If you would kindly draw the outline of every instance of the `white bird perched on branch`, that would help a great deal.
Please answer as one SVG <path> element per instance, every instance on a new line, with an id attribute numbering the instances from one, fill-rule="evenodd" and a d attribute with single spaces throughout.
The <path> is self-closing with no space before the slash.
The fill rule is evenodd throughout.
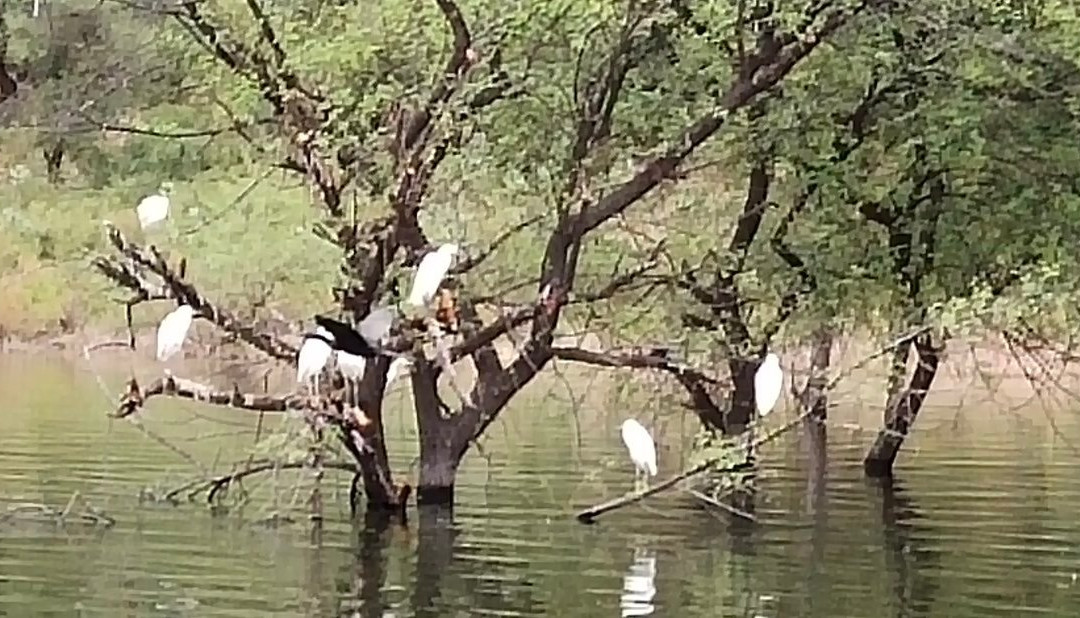
<path id="1" fill-rule="evenodd" d="M 367 316 L 359 323 L 357 330 L 362 337 L 371 344 L 376 347 L 380 346 L 384 341 L 388 334 L 392 326 L 395 313 L 394 308 L 387 306 L 372 309 Z"/>
<path id="2" fill-rule="evenodd" d="M 157 330 L 157 360 L 165 361 L 176 354 L 181 348 L 193 321 L 194 311 L 190 305 L 182 304 L 163 318 Z"/>
<path id="3" fill-rule="evenodd" d="M 756 408 L 759 416 L 763 417 L 769 414 L 777 403 L 782 392 L 783 375 L 778 356 L 770 351 L 756 371 L 754 378 L 754 391 Z"/>
<path id="4" fill-rule="evenodd" d="M 297 383 L 302 384 L 314 381 L 313 389 L 309 387 L 309 392 L 318 393 L 318 383 L 319 375 L 329 361 L 333 353 L 332 345 L 333 337 L 330 332 L 320 326 L 314 333 L 305 334 L 303 343 L 298 353 L 297 370 Z"/>
<path id="5" fill-rule="evenodd" d="M 653 476 L 657 475 L 656 451 L 654 442 L 649 432 L 644 426 L 634 419 L 627 419 L 621 425 L 621 437 L 628 450 L 635 467 L 635 492 L 639 487 L 639 480 L 644 479 L 647 487 L 647 476 Z"/>
<path id="6" fill-rule="evenodd" d="M 163 182 L 159 189 L 159 193 L 143 198 L 137 206 L 136 211 L 139 220 L 140 226 L 144 231 L 153 226 L 165 220 L 169 216 L 170 201 L 168 194 L 171 190 L 172 186 L 172 182 Z"/>
<path id="7" fill-rule="evenodd" d="M 384 392 L 389 389 L 391 383 L 395 381 L 397 377 L 404 372 L 407 373 L 411 370 L 412 361 L 408 358 L 400 357 L 394 359 L 389 366 L 385 382 Z"/>
<path id="8" fill-rule="evenodd" d="M 368 359 L 374 358 L 381 353 L 389 353 L 380 349 L 393 324 L 395 313 L 393 307 L 381 307 L 373 310 L 365 317 L 355 329 L 347 323 L 317 314 L 314 319 L 335 355 L 339 369 L 350 390 L 354 390 L 357 384 L 363 377 Z"/>
<path id="9" fill-rule="evenodd" d="M 408 304 L 417 307 L 422 307 L 428 305 L 434 297 L 450 267 L 453 259 L 459 249 L 458 244 L 448 243 L 440 246 L 437 250 L 427 253 L 422 259 L 415 274 L 411 291 L 407 300 Z"/>

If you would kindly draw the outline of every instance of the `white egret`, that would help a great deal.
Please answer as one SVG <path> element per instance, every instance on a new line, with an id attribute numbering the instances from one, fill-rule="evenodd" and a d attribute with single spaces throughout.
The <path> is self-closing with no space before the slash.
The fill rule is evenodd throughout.
<path id="1" fill-rule="evenodd" d="M 314 319 L 320 329 L 327 335 L 328 343 L 336 355 L 339 370 L 351 391 L 355 390 L 357 382 L 362 379 L 368 359 L 375 358 L 380 352 L 380 348 L 393 323 L 394 309 L 390 307 L 381 307 L 370 312 L 360 323 L 356 329 L 344 322 L 316 314 Z"/>
<path id="2" fill-rule="evenodd" d="M 756 372 L 754 378 L 754 392 L 756 408 L 760 417 L 764 417 L 772 411 L 779 399 L 782 391 L 783 375 L 778 356 L 770 352 L 766 356 Z"/>
<path id="3" fill-rule="evenodd" d="M 374 346 L 381 345 L 388 334 L 393 323 L 394 315 L 394 309 L 391 307 L 381 307 L 372 310 L 360 323 L 358 326 L 359 333 L 363 338 Z"/>
<path id="4" fill-rule="evenodd" d="M 369 358 L 375 357 L 378 353 L 376 347 L 377 343 L 369 340 L 347 323 L 320 315 L 316 315 L 314 319 L 318 326 L 329 334 L 329 342 L 334 350 L 341 350 L 353 355 Z"/>
<path id="5" fill-rule="evenodd" d="M 181 348 L 193 321 L 194 311 L 190 305 L 182 304 L 165 316 L 158 327 L 157 334 L 157 360 L 165 361 L 176 354 Z"/>
<path id="6" fill-rule="evenodd" d="M 362 356 L 351 354 L 341 350 L 336 350 L 336 357 L 338 369 L 345 381 L 349 391 L 352 391 L 353 397 L 352 399 L 355 403 L 355 391 L 359 382 L 363 377 L 366 366 L 366 359 Z"/>
<path id="7" fill-rule="evenodd" d="M 457 243 L 442 244 L 438 249 L 425 255 L 422 259 L 415 273 L 413 284 L 407 303 L 412 306 L 420 307 L 428 305 L 434 297 L 446 274 L 448 272 L 454 256 L 459 250 Z"/>
<path id="8" fill-rule="evenodd" d="M 318 393 L 318 385 L 319 375 L 329 361 L 333 353 L 331 345 L 334 339 L 332 334 L 326 329 L 320 326 L 314 333 L 305 334 L 303 343 L 298 353 L 297 370 L 297 383 L 302 384 L 314 381 L 314 389 L 309 388 L 309 392 Z"/>
<path id="9" fill-rule="evenodd" d="M 412 362 L 409 358 L 399 357 L 390 362 L 385 382 L 385 389 L 388 390 L 392 382 L 402 373 L 410 370 Z"/>
<path id="10" fill-rule="evenodd" d="M 151 195 L 142 199 L 135 209 L 139 220 L 140 226 L 144 231 L 165 220 L 169 216 L 170 201 L 168 195 L 172 186 L 170 182 L 166 182 L 161 185 L 158 194 Z"/>
<path id="11" fill-rule="evenodd" d="M 635 492 L 639 487 L 639 480 L 645 480 L 647 487 L 647 476 L 653 476 L 657 475 L 656 451 L 654 441 L 646 428 L 634 419 L 628 419 L 621 425 L 621 433 L 622 439 L 628 450 L 635 467 Z"/>

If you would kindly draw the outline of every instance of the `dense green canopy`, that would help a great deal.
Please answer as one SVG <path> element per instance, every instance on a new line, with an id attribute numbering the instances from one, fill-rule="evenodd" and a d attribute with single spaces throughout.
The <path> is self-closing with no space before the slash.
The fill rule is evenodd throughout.
<path id="1" fill-rule="evenodd" d="M 527 308 L 545 283 L 565 293 L 552 316 L 525 314 L 514 326 L 532 325 L 519 357 L 540 366 L 558 355 L 550 337 L 590 329 L 610 345 L 663 344 L 716 380 L 679 377 L 705 424 L 724 429 L 750 421 L 747 378 L 765 345 L 805 340 L 815 333 L 869 332 L 887 341 L 904 332 L 921 332 L 896 352 L 900 366 L 912 347 L 925 360 L 950 339 L 997 329 L 1051 338 L 1076 329 L 1078 212 L 1080 19 L 1071 3 L 907 0 L 755 1 L 353 2 L 86 2 L 49 5 L 50 14 L 33 20 L 24 5 L 4 4 L 0 52 L 0 170 L 0 284 L 13 292 L 0 301 L 0 329 L 34 332 L 47 319 L 94 321 L 107 309 L 99 282 L 80 276 L 86 253 L 102 253 L 101 218 L 124 222 L 137 200 L 165 180 L 175 181 L 176 226 L 169 247 L 189 259 L 191 277 L 204 295 L 265 321 L 277 310 L 296 319 L 332 307 L 359 317 L 431 244 L 460 240 L 472 262 L 458 274 L 460 300 L 483 318 Z M 535 371 L 500 364 L 475 423 L 479 432 Z M 453 358 L 471 356 L 482 374 L 484 341 L 465 339 Z M 658 357 L 638 355 L 625 364 L 669 370 Z"/>

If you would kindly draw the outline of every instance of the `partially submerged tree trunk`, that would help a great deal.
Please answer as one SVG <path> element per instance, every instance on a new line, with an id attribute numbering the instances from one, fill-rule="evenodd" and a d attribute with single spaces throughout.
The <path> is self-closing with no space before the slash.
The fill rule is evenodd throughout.
<path id="1" fill-rule="evenodd" d="M 924 143 L 918 142 L 912 150 L 912 159 L 905 175 L 915 189 L 906 191 L 906 199 L 862 203 L 859 207 L 861 215 L 885 228 L 891 259 L 891 271 L 904 295 L 906 322 L 923 325 L 927 318 L 926 300 L 921 295 L 925 276 L 932 271 L 936 252 L 936 229 L 943 210 L 946 193 L 945 171 L 936 165 L 932 154 Z M 923 330 L 918 334 L 897 344 L 892 357 L 883 425 L 864 460 L 864 472 L 871 477 L 889 476 L 897 454 L 920 409 L 937 372 L 944 346 L 944 341 L 936 341 L 931 331 Z M 909 356 L 913 349 L 916 357 L 916 366 L 906 385 L 901 390 Z"/>
<path id="2" fill-rule="evenodd" d="M 809 413 L 804 422 L 808 429 L 819 426 L 824 429 L 827 418 L 828 403 L 827 382 L 826 376 L 831 364 L 831 352 L 834 341 L 834 331 L 827 325 L 823 325 L 816 330 L 813 336 L 808 378 L 804 389 L 799 393 L 798 398 L 801 408 Z"/>
<path id="3" fill-rule="evenodd" d="M 609 144 L 614 116 L 629 72 L 655 52 L 650 39 L 634 29 L 649 20 L 630 19 L 636 26 L 619 30 L 614 46 L 581 78 L 587 83 L 574 110 L 576 133 L 565 165 L 565 191 L 555 200 L 556 222 L 549 235 L 537 282 L 537 298 L 486 324 L 472 324 L 437 366 L 419 350 L 428 333 L 412 323 L 403 323 L 389 350 L 413 356 L 413 396 L 419 425 L 421 458 L 418 499 L 421 503 L 452 504 L 456 472 L 470 445 L 557 353 L 552 343 L 562 310 L 574 292 L 577 303 L 608 300 L 649 269 L 639 268 L 617 277 L 598 290 L 575 290 L 578 256 L 587 235 L 640 201 L 663 182 L 678 177 L 682 162 L 723 127 L 732 115 L 780 82 L 799 62 L 865 6 L 837 3 L 811 9 L 798 29 L 752 37 L 752 49 L 740 49 L 738 71 L 716 102 L 716 109 L 692 122 L 626 180 L 600 191 L 594 185 L 604 174 L 592 165 L 594 152 Z M 470 118 L 505 97 L 509 80 L 499 80 L 469 97 L 468 84 L 475 63 L 489 61 L 491 73 L 500 74 L 498 50 L 488 55 L 476 51 L 464 16 L 454 0 L 435 0 L 453 39 L 447 60 L 436 68 L 434 83 L 424 97 L 406 92 L 371 129 L 395 136 L 391 143 L 377 142 L 390 152 L 357 152 L 368 146 L 362 134 L 354 142 L 332 147 L 340 135 L 352 135 L 358 124 L 324 95 L 317 82 L 297 73 L 271 19 L 258 2 L 247 2 L 250 23 L 231 29 L 227 21 L 244 17 L 204 12 L 201 3 L 187 2 L 170 14 L 207 52 L 265 102 L 287 144 L 286 160 L 273 163 L 302 175 L 323 206 L 330 222 L 319 228 L 320 235 L 339 246 L 345 285 L 333 292 L 341 310 L 357 321 L 366 315 L 388 285 L 387 270 L 396 261 L 410 267 L 430 248 L 417 217 L 433 177 L 447 154 L 460 146 Z M 276 359 L 295 362 L 295 351 L 273 336 L 239 320 L 205 298 L 153 248 L 130 247 L 114 229 L 109 234 L 121 257 L 95 261 L 100 272 L 137 294 L 126 305 L 161 299 L 191 305 L 199 315 Z M 367 367 L 361 390 L 360 415 L 320 400 L 308 422 L 333 424 L 360 467 L 368 504 L 378 509 L 402 508 L 410 487 L 393 484 L 384 441 L 381 400 L 387 362 L 383 359 Z M 360 224 L 346 211 L 344 198 L 356 180 L 372 171 L 365 161 L 390 156 L 392 170 L 371 184 L 385 183 L 390 213 Z M 744 254 L 765 209 L 772 161 L 764 156 L 753 168 L 746 208 L 751 219 L 732 241 L 737 253 Z M 462 359 L 471 359 L 477 371 L 477 382 L 453 410 L 438 399 L 438 377 Z M 754 360 L 740 368 L 739 410 L 732 412 L 733 426 L 746 426 L 752 414 Z M 675 374 L 701 406 L 708 399 L 702 375 L 653 358 L 644 361 Z M 516 356 L 504 366 L 493 350 L 493 341 L 524 325 L 530 327 L 524 342 L 515 341 Z M 450 276 L 463 274 L 481 262 L 484 256 L 470 256 Z M 740 300 L 736 295 L 721 304 L 738 315 Z M 152 285 L 143 275 L 146 269 L 165 282 Z M 470 114 L 442 113 L 460 103 Z M 721 416 L 714 403 L 703 418 Z M 723 271 L 732 282 L 740 269 Z M 249 27 L 256 35 L 237 35 Z"/>
<path id="4" fill-rule="evenodd" d="M 923 404 L 939 368 L 944 346 L 936 343 L 931 333 L 925 332 L 916 336 L 911 347 L 915 351 L 917 363 L 907 384 L 892 406 L 886 409 L 884 426 L 879 430 L 877 437 L 864 459 L 864 470 L 867 475 L 873 477 L 886 477 L 891 475 L 893 464 L 902 445 Z"/>
<path id="5" fill-rule="evenodd" d="M 825 325 L 818 328 L 813 335 L 808 379 L 806 385 L 797 397 L 802 413 L 806 415 L 803 422 L 803 438 L 808 459 L 807 494 L 807 511 L 815 514 L 815 535 L 818 531 L 818 515 L 823 516 L 823 504 L 826 495 L 825 486 L 828 459 L 827 454 L 827 423 L 828 398 L 826 376 L 831 364 L 831 352 L 834 340 L 834 333 L 831 327 Z M 813 546 L 818 548 L 819 543 Z"/>
<path id="6" fill-rule="evenodd" d="M 453 420 L 443 416 L 443 404 L 438 397 L 435 370 L 427 360 L 420 360 L 414 368 L 412 379 L 420 442 L 420 458 L 417 497 L 418 504 L 453 504 L 456 471 L 467 447 L 456 443 Z"/>

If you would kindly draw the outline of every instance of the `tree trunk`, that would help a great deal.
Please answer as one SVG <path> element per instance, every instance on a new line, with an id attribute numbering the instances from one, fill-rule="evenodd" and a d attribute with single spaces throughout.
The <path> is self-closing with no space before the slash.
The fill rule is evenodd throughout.
<path id="1" fill-rule="evenodd" d="M 755 411 L 754 388 L 754 377 L 759 361 L 740 358 L 731 358 L 728 363 L 733 385 L 733 390 L 730 402 L 730 408 L 726 416 L 724 430 L 729 435 L 738 435 L 745 431 L 753 418 Z"/>
<path id="2" fill-rule="evenodd" d="M 0 2 L 0 104 L 17 93 L 18 85 L 16 81 L 12 76 L 9 71 L 6 64 L 6 58 L 8 35 L 8 29 L 3 12 L 5 7 L 3 2 Z"/>
<path id="3" fill-rule="evenodd" d="M 930 333 L 923 333 L 914 338 L 913 346 L 918 358 L 918 362 L 907 386 L 891 405 L 886 407 L 884 423 L 864 460 L 864 472 L 871 477 L 887 477 L 892 475 L 892 467 L 901 446 L 918 414 L 935 377 L 940 363 L 944 344 L 936 345 Z"/>
<path id="4" fill-rule="evenodd" d="M 819 515 L 824 516 L 825 484 L 827 465 L 827 427 L 826 422 L 828 405 L 826 388 L 827 384 L 826 375 L 831 363 L 831 353 L 834 337 L 832 330 L 827 326 L 822 326 L 814 334 L 810 362 L 810 375 L 804 388 L 798 396 L 798 400 L 803 411 L 808 413 L 804 421 L 804 442 L 808 458 L 807 497 L 806 507 L 809 513 L 815 514 L 815 534 L 819 523 Z M 819 551 L 818 542 L 815 546 L 815 551 Z"/>
<path id="5" fill-rule="evenodd" d="M 443 403 L 438 398 L 436 375 L 432 365 L 426 358 L 416 361 L 412 375 L 412 382 L 420 440 L 420 465 L 417 492 L 417 503 L 424 505 L 453 505 L 455 479 L 460 460 L 466 450 L 457 443 L 454 424 L 442 414 Z"/>
<path id="6" fill-rule="evenodd" d="M 723 333 L 733 389 L 730 407 L 723 430 L 730 436 L 744 432 L 755 415 L 754 392 L 754 374 L 762 359 L 752 340 L 743 307 L 743 301 L 736 277 L 743 270 L 747 256 L 761 225 L 767 205 L 773 169 L 771 153 L 763 153 L 751 167 L 743 208 L 727 248 L 734 260 L 730 267 L 717 272 L 714 283 L 712 312 Z M 764 103 L 759 103 L 751 111 L 753 117 L 764 115 Z"/>
<path id="7" fill-rule="evenodd" d="M 827 418 L 828 401 L 826 389 L 827 383 L 826 374 L 831 364 L 831 351 L 834 339 L 834 334 L 829 326 L 822 326 L 814 334 L 812 341 L 813 345 L 810 362 L 810 375 L 804 388 L 798 397 L 800 405 L 804 412 L 809 412 L 805 424 L 809 428 L 813 426 L 819 426 L 824 429 Z"/>
<path id="8" fill-rule="evenodd" d="M 366 418 L 366 422 L 360 423 L 354 429 L 348 422 L 343 426 L 342 441 L 360 465 L 359 479 L 354 478 L 352 495 L 353 509 L 356 510 L 356 483 L 362 478 L 366 498 L 369 509 L 403 512 L 411 492 L 411 486 L 394 484 L 386 449 L 382 417 L 382 397 L 388 363 L 384 357 L 370 367 L 360 384 L 357 401 L 359 409 Z"/>

